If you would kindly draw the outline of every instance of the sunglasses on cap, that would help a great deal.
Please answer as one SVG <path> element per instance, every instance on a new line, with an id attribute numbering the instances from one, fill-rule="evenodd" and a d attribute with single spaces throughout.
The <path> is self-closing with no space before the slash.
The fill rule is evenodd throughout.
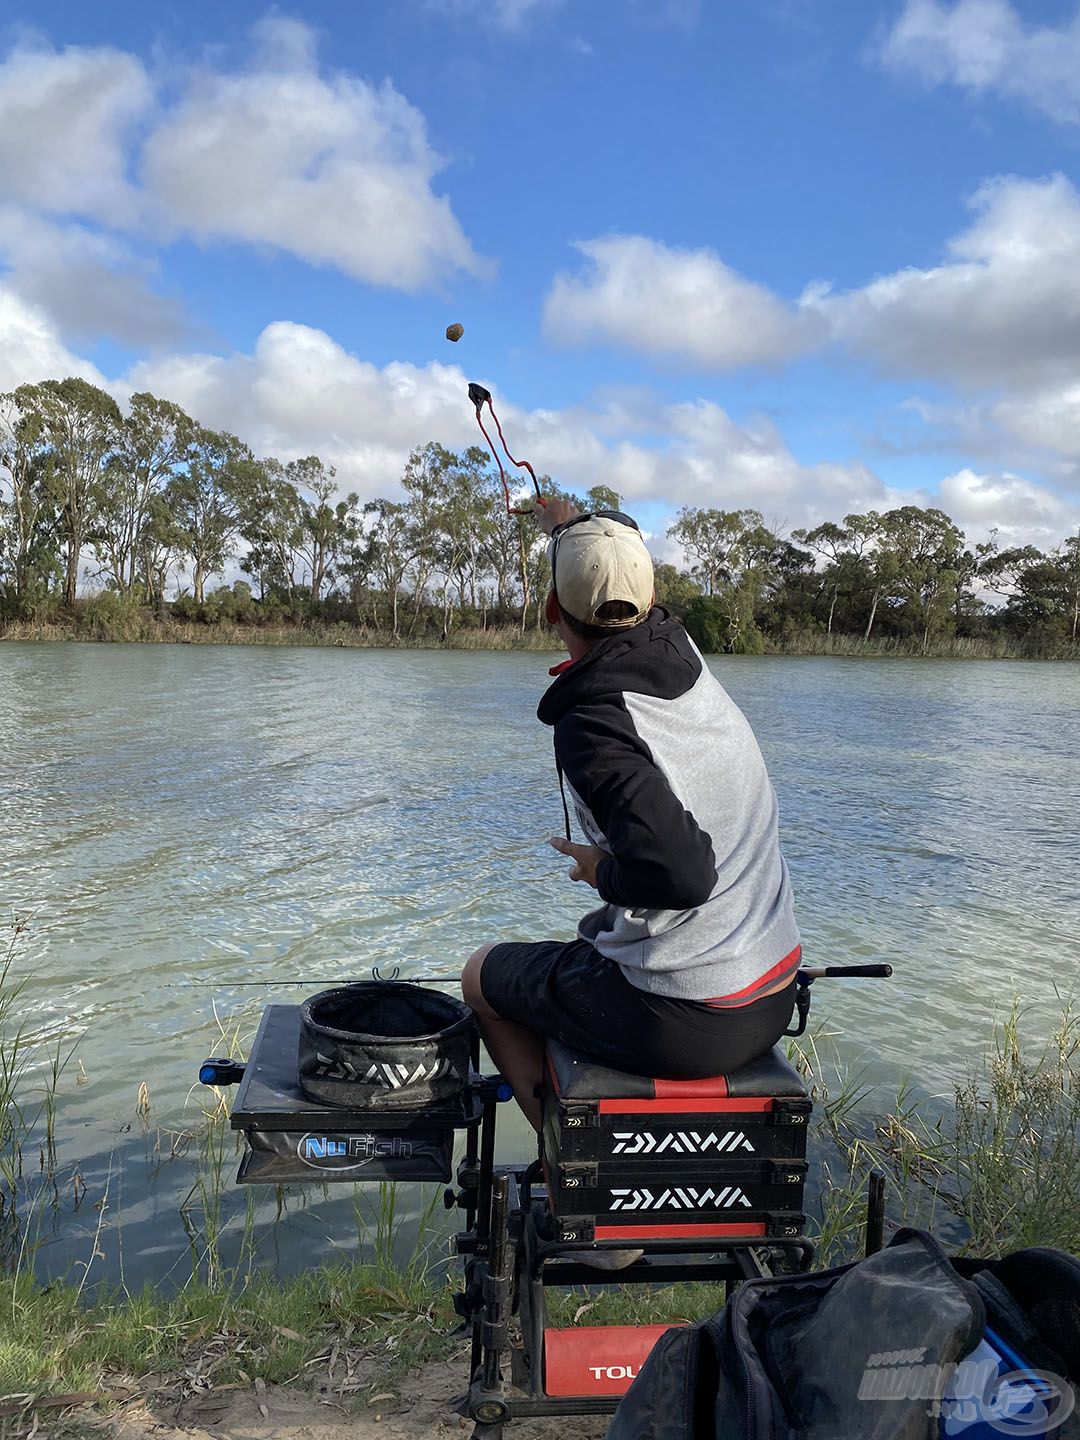
<path id="1" fill-rule="evenodd" d="M 568 530 L 576 525 L 595 518 L 608 519 L 627 526 L 635 530 L 639 530 L 639 526 L 633 518 L 618 510 L 603 509 L 595 511 L 577 514 L 554 528 L 551 534 L 551 539 L 555 540 L 559 538 Z"/>

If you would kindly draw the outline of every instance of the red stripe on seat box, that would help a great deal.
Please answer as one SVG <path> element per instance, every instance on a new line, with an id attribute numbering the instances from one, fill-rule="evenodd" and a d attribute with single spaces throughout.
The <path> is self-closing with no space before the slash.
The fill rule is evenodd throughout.
<path id="1" fill-rule="evenodd" d="M 774 1108 L 774 1097 L 747 1096 L 718 1100 L 688 1098 L 647 1100 L 643 1099 L 607 1099 L 598 1101 L 598 1113 L 603 1114 L 638 1114 L 643 1115 L 697 1113 L 708 1114 L 739 1113 L 768 1113 Z"/>
<path id="2" fill-rule="evenodd" d="M 654 1092 L 656 1099 L 677 1098 L 726 1098 L 729 1093 L 727 1077 L 722 1075 L 694 1080 L 673 1080 L 653 1079 Z"/>
<path id="3" fill-rule="evenodd" d="M 589 1396 L 622 1395 L 629 1387 L 654 1345 L 670 1327 L 663 1325 L 645 1326 L 605 1326 L 547 1330 L 544 1335 L 544 1392 L 550 1396 Z"/>
<path id="4" fill-rule="evenodd" d="M 762 1222 L 754 1223 L 682 1224 L 670 1221 L 667 1225 L 595 1225 L 594 1236 L 596 1241 L 613 1239 L 630 1240 L 702 1238 L 746 1238 L 766 1235 L 766 1224 Z"/>

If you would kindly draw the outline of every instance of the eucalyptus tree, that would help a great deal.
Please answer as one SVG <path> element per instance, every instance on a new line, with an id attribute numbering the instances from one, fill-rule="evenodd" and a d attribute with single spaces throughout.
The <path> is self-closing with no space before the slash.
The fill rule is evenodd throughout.
<path id="1" fill-rule="evenodd" d="M 437 516 L 438 536 L 436 567 L 443 580 L 441 588 L 444 639 L 449 630 L 455 589 L 459 610 L 478 609 L 478 595 L 486 566 L 487 540 L 496 523 L 497 512 L 493 506 L 488 454 L 482 447 L 472 446 L 454 458 L 454 463 L 447 472 L 444 494 Z"/>
<path id="2" fill-rule="evenodd" d="M 37 594 L 44 592 L 51 574 L 55 571 L 58 544 L 53 485 L 51 481 L 52 454 L 42 418 L 35 410 L 24 412 L 14 393 L 0 394 L 0 580 L 7 596 L 23 607 Z"/>
<path id="3" fill-rule="evenodd" d="M 1046 555 L 1030 547 L 1002 552 L 1000 559 L 1011 578 L 1014 589 L 1007 602 L 1004 617 L 1007 621 L 1033 632 L 1075 644 L 1080 636 L 1080 531 Z"/>
<path id="4" fill-rule="evenodd" d="M 898 558 L 889 546 L 887 528 L 881 513 L 870 511 L 863 514 L 850 514 L 844 517 L 844 526 L 852 535 L 853 566 L 854 570 L 853 595 L 862 595 L 867 617 L 863 638 L 869 639 L 883 598 L 890 592 L 895 582 L 898 568 Z"/>
<path id="5" fill-rule="evenodd" d="M 755 613 L 775 578 L 774 560 L 778 539 L 766 525 L 760 512 L 751 508 L 734 511 L 683 507 L 667 534 L 678 542 L 691 562 L 691 574 L 704 585 L 706 596 L 723 596 L 730 631 L 729 647 L 740 650 L 760 647 L 752 638 L 756 631 Z"/>
<path id="6" fill-rule="evenodd" d="M 680 618 L 685 612 L 686 608 L 695 597 L 701 594 L 701 587 L 692 577 L 669 562 L 654 563 L 654 579 L 656 603 L 670 610 Z"/>
<path id="7" fill-rule="evenodd" d="M 822 582 L 829 597 L 826 631 L 831 636 L 837 601 L 842 589 L 852 586 L 855 581 L 858 562 L 861 552 L 858 533 L 846 525 L 827 521 L 811 529 L 797 529 L 792 532 L 794 538 L 809 547 L 825 559 L 826 565 L 821 574 Z"/>
<path id="8" fill-rule="evenodd" d="M 391 632 L 395 638 L 400 635 L 399 614 L 400 594 L 405 575 L 414 557 L 413 547 L 414 537 L 407 504 L 380 498 L 365 504 L 363 512 L 368 524 L 370 552 L 370 573 L 387 597 L 391 611 Z"/>
<path id="9" fill-rule="evenodd" d="M 491 476 L 487 488 L 489 518 L 482 544 L 482 563 L 494 581 L 496 606 L 502 616 L 507 616 L 515 606 L 522 572 L 526 525 L 533 523 L 524 517 L 507 513 L 501 483 L 496 476 Z"/>
<path id="10" fill-rule="evenodd" d="M 736 586 L 746 570 L 761 562 L 769 546 L 775 539 L 765 526 L 760 512 L 753 509 L 730 511 L 684 507 L 678 513 L 676 521 L 667 531 L 668 536 L 677 541 L 691 562 L 691 572 L 702 583 L 706 594 L 711 595 L 721 588 Z"/>
<path id="11" fill-rule="evenodd" d="M 1024 577 L 1034 566 L 1044 564 L 1046 559 L 1042 552 L 1032 545 L 1016 546 L 999 549 L 997 542 L 997 530 L 992 530 L 978 567 L 978 578 L 986 589 L 999 596 L 1009 605 L 1020 595 L 1024 587 Z"/>
<path id="12" fill-rule="evenodd" d="M 1055 553 L 1055 562 L 1061 574 L 1064 611 L 1068 624 L 1071 643 L 1076 644 L 1080 630 L 1080 529 L 1077 534 L 1067 538 Z"/>
<path id="13" fill-rule="evenodd" d="M 123 420 L 115 451 L 109 461 L 107 473 L 110 482 L 100 508 L 92 544 L 115 591 L 127 596 L 135 591 L 139 569 L 139 541 L 152 500 L 173 476 L 179 475 L 192 458 L 197 426 L 179 405 L 141 391 L 132 397 L 127 417 Z"/>
<path id="14" fill-rule="evenodd" d="M 891 588 L 894 596 L 903 606 L 915 628 L 921 632 L 921 649 L 926 654 L 932 633 L 945 627 L 955 603 L 959 576 L 958 561 L 963 547 L 964 535 L 945 513 L 933 507 L 903 506 L 888 512 L 881 519 L 884 544 L 894 559 L 895 573 Z"/>
<path id="15" fill-rule="evenodd" d="M 237 493 L 238 506 L 237 531 L 247 548 L 239 566 L 257 581 L 261 601 L 271 592 L 292 599 L 296 585 L 296 573 L 303 536 L 303 508 L 300 496 L 286 474 L 286 467 L 276 458 L 266 456 L 248 469 L 246 482 Z"/>
<path id="16" fill-rule="evenodd" d="M 410 632 L 415 628 L 426 588 L 434 570 L 439 543 L 443 528 L 447 489 L 458 457 L 437 442 L 431 441 L 413 450 L 407 460 L 401 482 L 407 501 L 413 610 Z"/>
<path id="17" fill-rule="evenodd" d="M 214 432 L 196 425 L 189 459 L 184 471 L 173 476 L 164 489 L 164 498 L 175 521 L 182 554 L 191 561 L 194 599 L 199 605 L 205 602 L 205 582 L 211 575 L 221 572 L 232 553 L 240 515 L 241 499 L 252 482 L 256 462 L 247 446 L 228 432 Z"/>
<path id="18" fill-rule="evenodd" d="M 621 497 L 617 491 L 602 482 L 590 488 L 586 495 L 587 509 L 593 512 L 601 510 L 609 510 L 618 511 L 621 507 Z"/>
<path id="19" fill-rule="evenodd" d="M 352 493 L 332 504 L 331 499 L 336 490 L 336 470 L 327 466 L 315 455 L 288 463 L 285 469 L 285 479 L 299 497 L 300 519 L 297 549 L 305 565 L 312 603 L 317 605 L 323 596 L 323 587 L 332 585 L 337 578 L 337 566 L 358 536 L 361 522 L 356 494 Z"/>
<path id="20" fill-rule="evenodd" d="M 149 604 L 160 614 L 164 609 L 166 592 L 170 574 L 175 570 L 182 572 L 184 560 L 188 551 L 187 538 L 180 527 L 165 492 L 152 492 L 147 503 L 136 544 L 137 566 L 140 584 Z"/>
<path id="21" fill-rule="evenodd" d="M 110 500 L 111 480 L 110 463 L 120 444 L 123 418 L 113 397 L 83 379 L 74 377 L 18 387 L 14 395 L 21 412 L 36 416 L 52 453 L 48 482 L 57 508 L 59 533 L 63 549 L 63 601 L 73 606 L 77 593 L 81 555 Z"/>

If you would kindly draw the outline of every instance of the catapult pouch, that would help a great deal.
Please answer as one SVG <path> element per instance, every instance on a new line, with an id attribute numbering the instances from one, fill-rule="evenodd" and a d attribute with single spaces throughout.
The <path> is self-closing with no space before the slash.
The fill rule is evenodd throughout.
<path id="1" fill-rule="evenodd" d="M 370 980 L 319 993 L 301 1005 L 299 1052 L 299 1083 L 304 1094 L 320 1103 L 367 1111 L 400 1113 L 420 1111 L 460 1095 L 467 1085 L 475 1022 L 472 1010 L 454 997 L 404 982 Z"/>

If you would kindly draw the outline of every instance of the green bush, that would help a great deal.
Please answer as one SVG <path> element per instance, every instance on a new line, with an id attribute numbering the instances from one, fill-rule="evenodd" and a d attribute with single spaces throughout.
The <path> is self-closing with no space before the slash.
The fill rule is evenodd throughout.
<path id="1" fill-rule="evenodd" d="M 137 600 L 129 599 L 110 591 L 105 591 L 76 606 L 76 612 L 78 631 L 87 633 L 94 639 L 102 641 L 138 641 L 148 638 L 147 615 Z"/>
<path id="2" fill-rule="evenodd" d="M 698 595 L 691 599 L 686 608 L 684 624 L 691 637 L 702 652 L 713 654 L 726 652 L 729 647 L 731 620 L 727 605 L 717 596 Z"/>

